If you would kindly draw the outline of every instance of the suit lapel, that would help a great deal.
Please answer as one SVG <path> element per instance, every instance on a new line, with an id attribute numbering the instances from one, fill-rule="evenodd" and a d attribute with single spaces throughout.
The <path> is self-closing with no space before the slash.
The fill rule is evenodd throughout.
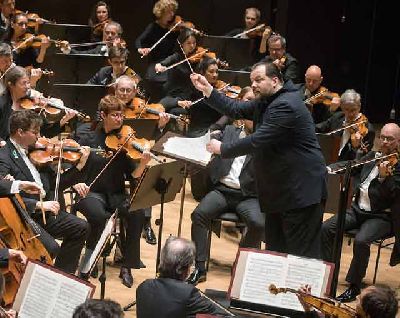
<path id="1" fill-rule="evenodd" d="M 9 146 L 10 154 L 10 158 L 23 174 L 26 176 L 27 180 L 32 181 L 34 181 L 34 179 L 28 167 L 25 163 L 23 159 L 18 151 L 12 143 L 10 142 L 8 146 Z"/>

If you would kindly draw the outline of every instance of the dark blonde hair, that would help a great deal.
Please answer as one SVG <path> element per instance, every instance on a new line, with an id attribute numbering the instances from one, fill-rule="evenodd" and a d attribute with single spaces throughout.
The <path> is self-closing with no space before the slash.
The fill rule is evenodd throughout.
<path id="1" fill-rule="evenodd" d="M 175 0 L 161 0 L 157 1 L 153 8 L 153 13 L 156 17 L 157 19 L 160 18 L 167 9 L 171 9 L 175 12 L 177 11 L 178 7 L 178 2 Z"/>
<path id="2" fill-rule="evenodd" d="M 125 108 L 125 103 L 120 99 L 113 95 L 107 95 L 101 99 L 99 103 L 98 111 L 100 112 L 104 112 L 106 115 L 114 111 L 121 111 Z"/>

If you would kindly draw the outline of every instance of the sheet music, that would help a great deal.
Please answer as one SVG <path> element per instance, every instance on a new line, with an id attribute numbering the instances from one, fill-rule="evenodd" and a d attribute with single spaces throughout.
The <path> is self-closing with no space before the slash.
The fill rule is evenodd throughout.
<path id="1" fill-rule="evenodd" d="M 206 144 L 210 142 L 210 132 L 208 131 L 205 135 L 196 138 L 176 137 L 172 137 L 167 140 L 163 145 L 164 153 L 168 154 L 176 158 L 178 158 L 191 161 L 200 165 L 205 166 L 208 164 L 211 159 L 212 154 L 206 150 Z"/>

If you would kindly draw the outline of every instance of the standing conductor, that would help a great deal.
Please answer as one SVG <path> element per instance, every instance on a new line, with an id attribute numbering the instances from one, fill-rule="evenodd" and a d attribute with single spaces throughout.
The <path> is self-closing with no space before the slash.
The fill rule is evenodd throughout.
<path id="1" fill-rule="evenodd" d="M 254 133 L 233 143 L 223 143 L 213 139 L 207 146 L 207 150 L 215 154 L 219 154 L 223 157 L 234 157 L 253 153 L 259 199 L 261 209 L 266 215 L 266 241 L 267 249 L 290 254 L 319 258 L 320 254 L 320 230 L 323 212 L 321 202 L 326 197 L 326 166 L 315 133 L 313 121 L 298 92 L 291 81 L 285 83 L 279 70 L 273 63 L 258 63 L 253 66 L 250 76 L 253 91 L 257 99 L 247 102 L 240 102 L 227 98 L 215 90 L 204 77 L 198 74 L 191 74 L 193 85 L 205 95 L 208 104 L 222 113 L 236 119 L 245 118 L 253 121 L 255 129 Z"/>

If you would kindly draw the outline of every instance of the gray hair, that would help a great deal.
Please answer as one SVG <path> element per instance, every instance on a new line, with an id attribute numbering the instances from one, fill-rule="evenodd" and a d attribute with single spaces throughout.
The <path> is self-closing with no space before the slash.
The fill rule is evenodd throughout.
<path id="1" fill-rule="evenodd" d="M 12 57 L 12 50 L 10 45 L 6 43 L 2 42 L 4 43 L 0 43 L 0 56 L 5 56 Z"/>
<path id="2" fill-rule="evenodd" d="M 121 24 L 115 21 L 111 21 L 109 22 L 105 25 L 104 29 L 108 26 L 115 26 L 117 28 L 117 32 L 119 36 L 121 36 L 123 32 L 123 30 Z"/>
<path id="3" fill-rule="evenodd" d="M 272 34 L 268 39 L 268 44 L 272 43 L 273 42 L 280 41 L 282 48 L 286 49 L 286 39 L 282 36 L 278 34 Z"/>
<path id="4" fill-rule="evenodd" d="M 361 97 L 359 93 L 358 93 L 353 89 L 347 89 L 341 96 L 340 100 L 341 104 L 353 104 L 357 105 L 361 107 Z"/>
<path id="5" fill-rule="evenodd" d="M 194 262 L 195 256 L 195 248 L 194 243 L 186 239 L 170 236 L 167 240 L 161 252 L 161 256 L 159 268 L 160 277 L 171 278 L 183 280 L 187 277 L 183 277 L 190 267 Z"/>
<path id="6" fill-rule="evenodd" d="M 117 78 L 115 82 L 116 86 L 116 88 L 118 87 L 119 83 L 123 81 L 127 81 L 130 82 L 133 88 L 136 89 L 137 87 L 136 83 L 132 77 L 125 75 L 121 75 L 121 76 Z"/>

